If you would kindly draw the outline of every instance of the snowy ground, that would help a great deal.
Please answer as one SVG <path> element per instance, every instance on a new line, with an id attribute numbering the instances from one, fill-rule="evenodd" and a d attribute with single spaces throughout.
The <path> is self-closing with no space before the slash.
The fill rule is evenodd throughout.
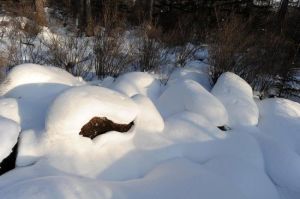
<path id="1" fill-rule="evenodd" d="M 212 89 L 208 83 L 207 65 L 191 65 L 174 71 L 167 85 L 161 85 L 159 80 L 150 74 L 137 72 L 125 74 L 115 80 L 107 79 L 98 86 L 94 86 L 95 82 L 86 82 L 56 68 L 28 64 L 15 67 L 1 86 L 0 113 L 0 162 L 8 155 L 17 141 L 19 134 L 19 149 L 17 159 L 17 168 L 0 177 L 0 197 L 7 199 L 73 198 L 130 199 L 152 198 L 171 199 L 194 198 L 219 199 L 300 199 L 300 104 L 284 99 L 268 99 L 260 101 L 254 97 L 251 87 L 241 78 L 231 73 L 224 73 Z M 117 123 L 124 124 L 134 121 L 134 125 L 128 133 L 109 132 L 92 140 L 79 135 L 81 127 L 95 116 L 107 118 Z M 223 131 L 217 127 L 227 126 L 231 130 Z"/>

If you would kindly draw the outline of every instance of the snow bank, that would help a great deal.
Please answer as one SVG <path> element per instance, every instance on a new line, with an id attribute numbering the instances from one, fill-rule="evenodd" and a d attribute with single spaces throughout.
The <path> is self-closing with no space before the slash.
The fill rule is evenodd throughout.
<path id="1" fill-rule="evenodd" d="M 159 96 L 160 92 L 160 82 L 154 78 L 154 77 L 147 73 L 139 72 L 130 72 L 132 73 L 127 73 L 117 78 L 115 84 L 113 85 L 113 89 L 114 89 L 130 97 L 131 97 L 137 94 L 141 94 L 146 96 L 150 98 L 152 100 L 156 99 Z"/>
<path id="2" fill-rule="evenodd" d="M 0 118 L 0 162 L 7 157 L 11 153 L 14 146 L 17 143 L 19 135 L 20 129 L 19 125 L 15 122 L 9 119 L 8 119 L 1 117 Z"/>
<path id="3" fill-rule="evenodd" d="M 21 76 L 24 65 L 13 70 L 5 84 L 1 85 L 1 90 L 6 92 L 0 100 L 0 160 L 10 154 L 12 147 L 16 144 L 20 129 L 16 122 L 20 122 L 23 130 L 20 136 L 17 163 L 20 167 L 11 171 L 0 177 L 0 195 L 4 198 L 58 198 L 147 199 L 159 198 L 170 199 L 194 198 L 221 199 L 280 199 L 298 199 L 300 195 L 300 157 L 300 104 L 281 99 L 271 99 L 258 102 L 260 117 L 257 127 L 258 111 L 253 99 L 252 89 L 245 81 L 230 73 L 223 74 L 213 89 L 212 94 L 202 86 L 205 72 L 192 66 L 175 71 L 164 92 L 159 96 L 161 89 L 159 84 L 152 75 L 144 73 L 135 73 L 125 74 L 112 84 L 111 78 L 106 82 L 90 82 L 113 88 L 125 94 L 98 86 L 91 86 L 62 71 L 34 65 L 27 65 L 34 75 L 28 79 Z M 127 133 L 109 132 L 92 140 L 78 135 L 82 127 L 94 117 L 106 117 L 116 123 L 127 124 L 134 121 L 136 125 Z M 237 128 L 224 132 L 216 127 L 228 124 L 228 116 L 230 125 Z"/>
<path id="4" fill-rule="evenodd" d="M 181 81 L 169 86 L 159 98 L 156 105 L 164 118 L 166 118 L 174 114 L 179 113 L 184 111 L 188 111 L 196 113 L 204 117 L 215 126 L 222 126 L 226 124 L 228 118 L 226 110 L 219 100 L 212 95 L 198 83 L 192 80 L 184 80 L 186 81 Z"/>
<path id="5" fill-rule="evenodd" d="M 178 159 L 162 164 L 156 168 L 145 177 L 133 181 L 123 182 L 106 182 L 75 176 L 58 175 L 53 175 L 18 181 L 10 186 L 5 187 L 0 190 L 0 194 L 7 199 L 36 199 L 43 198 L 48 199 L 55 198 L 59 199 L 72 198 L 83 198 L 87 199 L 91 198 L 112 199 L 136 199 L 141 198 L 145 199 L 162 198 L 183 199 L 181 198 L 197 199 L 201 197 L 212 199 L 226 198 L 235 199 L 249 199 L 236 188 L 227 183 L 227 180 L 219 177 L 199 165 L 193 163 L 186 160 Z"/>
<path id="6" fill-rule="evenodd" d="M 49 134 L 64 134 L 74 136 L 78 135 L 82 127 L 90 121 L 94 117 L 105 117 L 114 122 L 120 124 L 128 124 L 133 121 L 134 121 L 138 113 L 138 107 L 131 99 L 115 91 L 100 87 L 94 86 L 84 86 L 72 88 L 64 92 L 55 99 L 49 110 L 46 121 L 46 129 Z"/>
<path id="7" fill-rule="evenodd" d="M 3 98 L 1 99 L 0 100 L 0 116 L 6 118 L 10 119 L 20 124 L 21 119 L 20 119 L 18 103 L 16 99 L 12 98 Z"/>
<path id="8" fill-rule="evenodd" d="M 230 72 L 226 72 L 220 76 L 218 80 L 214 86 L 211 92 L 216 97 L 222 102 L 226 109 L 228 114 L 229 122 L 229 127 L 242 126 L 252 126 L 257 125 L 259 116 L 258 108 L 253 98 L 253 94 L 252 89 L 248 83 L 244 80 L 238 76 Z"/>

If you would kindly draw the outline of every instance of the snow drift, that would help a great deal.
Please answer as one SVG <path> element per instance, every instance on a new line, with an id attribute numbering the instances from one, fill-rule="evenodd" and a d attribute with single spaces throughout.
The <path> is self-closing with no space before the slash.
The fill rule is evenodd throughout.
<path id="1" fill-rule="evenodd" d="M 110 89 L 91 85 L 61 70 L 34 65 L 23 65 L 15 68 L 1 86 L 2 94 L 0 101 L 0 154 L 2 159 L 9 154 L 20 136 L 17 168 L 0 177 L 0 195 L 4 198 L 20 198 L 24 199 L 45 198 L 93 198 L 114 199 L 165 198 L 180 199 L 184 198 L 229 199 L 300 199 L 300 156 L 300 104 L 284 99 L 270 99 L 254 102 L 252 88 L 239 77 L 231 73 L 226 73 L 221 76 L 211 91 L 205 82 L 209 78 L 203 68 L 191 66 L 176 70 L 167 85 L 161 85 L 154 76 L 146 73 L 126 73 L 114 82 L 99 81 L 99 85 L 109 85 Z M 118 124 L 127 124 L 134 121 L 134 125 L 126 134 L 113 131 L 97 136 L 92 140 L 79 135 L 80 129 L 94 117 L 105 117 Z M 216 127 L 229 125 L 232 130 L 222 131 Z M 28 69 L 31 73 L 24 76 Z M 19 137 L 20 127 L 22 131 Z"/>

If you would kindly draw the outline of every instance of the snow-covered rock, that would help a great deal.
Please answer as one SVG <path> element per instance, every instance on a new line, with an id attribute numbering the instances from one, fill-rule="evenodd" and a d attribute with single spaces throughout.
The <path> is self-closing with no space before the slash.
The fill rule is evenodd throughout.
<path id="1" fill-rule="evenodd" d="M 167 88 L 157 101 L 157 106 L 163 117 L 167 118 L 174 114 L 186 111 L 193 112 L 201 115 L 214 125 L 217 126 L 223 126 L 227 124 L 228 116 L 226 110 L 220 101 L 199 84 L 192 80 L 186 80 L 184 81 L 180 81 L 174 84 Z"/>
<path id="2" fill-rule="evenodd" d="M 116 83 L 109 77 L 107 84 L 102 81 L 95 81 L 86 84 L 67 73 L 37 66 L 27 65 L 31 72 L 38 76 L 18 80 L 18 73 L 11 71 L 10 77 L 12 84 L 8 81 L 0 87 L 5 94 L 0 100 L 0 160 L 9 155 L 19 136 L 19 149 L 17 160 L 17 168 L 0 177 L 0 198 L 26 199 L 43 198 L 68 198 L 137 199 L 168 198 L 177 199 L 187 198 L 228 199 L 300 199 L 300 145 L 300 104 L 282 99 L 270 99 L 258 102 L 260 117 L 253 100 L 252 89 L 245 81 L 231 73 L 226 73 L 221 77 L 211 93 L 201 85 L 202 74 L 196 67 L 192 66 L 175 71 L 161 96 L 157 97 L 162 90 L 152 74 L 140 73 L 124 74 Z M 134 121 L 134 126 L 126 134 L 113 131 L 96 137 L 92 140 L 78 135 L 82 127 L 94 117 L 105 117 L 119 124 L 127 124 Z M 225 132 L 216 127 L 228 124 L 228 114 L 230 126 L 237 127 Z M 118 90 L 124 94 L 98 86 L 100 85 Z M 20 122 L 23 132 L 19 135 L 20 127 L 16 122 Z M 13 70 L 22 69 L 23 65 Z"/>
<path id="3" fill-rule="evenodd" d="M 10 155 L 15 144 L 17 143 L 20 131 L 21 130 L 19 125 L 15 122 L 9 119 L 8 119 L 1 117 L 0 118 L 0 162 L 8 156 Z"/>
<path id="4" fill-rule="evenodd" d="M 11 70 L 6 79 L 2 84 L 0 88 L 0 91 L 2 95 L 6 94 L 9 91 L 23 85 L 30 84 L 45 83 L 70 85 L 69 86 L 81 85 L 83 84 L 83 80 L 76 78 L 69 73 L 62 69 L 55 67 L 49 67 L 33 64 L 21 64 L 23 65 L 16 66 Z"/>
<path id="5" fill-rule="evenodd" d="M 212 89 L 211 88 L 210 81 L 209 72 L 208 68 L 209 66 L 203 63 L 199 62 L 189 62 L 188 65 L 183 68 L 176 68 L 172 73 L 169 78 L 167 85 L 171 85 L 177 82 L 177 81 L 192 80 L 196 81 L 197 82 L 202 85 L 202 86 L 208 90 Z"/>
<path id="6" fill-rule="evenodd" d="M 162 132 L 164 128 L 164 121 L 157 109 L 150 99 L 142 95 L 139 95 L 139 94 L 132 97 L 133 101 L 138 105 L 139 109 L 140 110 L 136 120 L 136 126 L 139 130 L 143 131 L 152 132 Z"/>
<path id="7" fill-rule="evenodd" d="M 157 80 L 151 75 L 147 73 L 139 72 L 130 72 L 132 73 L 127 73 L 117 78 L 115 84 L 114 82 L 113 89 L 114 89 L 130 97 L 131 97 L 137 94 L 141 94 L 144 95 L 152 100 L 156 99 L 159 96 L 160 92 L 160 82 Z"/>
<path id="8" fill-rule="evenodd" d="M 216 97 L 222 102 L 226 109 L 228 114 L 229 124 L 230 127 L 241 126 L 252 126 L 257 125 L 259 116 L 258 108 L 253 98 L 253 94 L 251 86 L 244 80 L 238 76 L 230 72 L 226 72 L 220 76 L 213 88 L 211 92 Z"/>
<path id="9" fill-rule="evenodd" d="M 266 168 L 268 173 L 276 184 L 284 189 L 286 189 L 298 193 L 296 198 L 300 196 L 299 190 L 300 190 L 300 139 L 300 104 L 286 99 L 267 99 L 258 103 L 260 111 L 260 121 L 258 126 L 261 131 L 257 137 L 260 143 L 264 153 L 266 164 Z"/>
<path id="10" fill-rule="evenodd" d="M 95 117 L 105 117 L 115 123 L 122 124 L 128 124 L 136 119 L 138 112 L 138 107 L 131 99 L 113 90 L 95 86 L 83 86 L 81 87 L 75 87 L 64 92 L 55 99 L 49 110 L 46 121 L 46 129 L 49 134 L 62 134 L 74 136 L 78 135 L 82 127 Z"/>
<path id="11" fill-rule="evenodd" d="M 53 67 L 48 67 L 32 64 L 24 64 L 15 67 L 11 70 L 6 79 L 0 86 L 0 91 L 4 96 L 6 98 L 13 98 L 18 102 L 10 102 L 13 103 L 18 104 L 18 110 L 11 110 L 11 114 L 17 114 L 12 112 L 18 111 L 19 119 L 16 115 L 14 120 L 19 121 L 23 130 L 30 129 L 35 129 L 42 130 L 44 126 L 45 117 L 48 107 L 56 97 L 58 94 L 72 86 L 76 86 L 84 84 L 84 82 L 76 78 L 67 72 L 59 68 Z"/>

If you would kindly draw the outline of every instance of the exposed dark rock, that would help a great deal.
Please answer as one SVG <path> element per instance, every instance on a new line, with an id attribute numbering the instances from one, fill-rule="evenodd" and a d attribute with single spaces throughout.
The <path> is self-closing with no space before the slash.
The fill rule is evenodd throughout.
<path id="1" fill-rule="evenodd" d="M 134 122 L 132 122 L 128 124 L 117 124 L 110 120 L 105 117 L 93 117 L 88 123 L 83 126 L 79 134 L 85 137 L 87 137 L 93 139 L 99 135 L 104 134 L 110 131 L 116 131 L 122 133 L 128 132 L 134 124 Z"/>
<path id="2" fill-rule="evenodd" d="M 12 152 L 9 156 L 4 159 L 0 164 L 0 175 L 1 175 L 15 168 L 16 166 L 16 161 L 18 150 L 18 146 L 19 142 L 18 141 L 14 147 L 13 146 Z"/>
<path id="3" fill-rule="evenodd" d="M 231 128 L 225 125 L 223 126 L 218 127 L 219 129 L 223 131 L 227 131 L 231 130 Z"/>

